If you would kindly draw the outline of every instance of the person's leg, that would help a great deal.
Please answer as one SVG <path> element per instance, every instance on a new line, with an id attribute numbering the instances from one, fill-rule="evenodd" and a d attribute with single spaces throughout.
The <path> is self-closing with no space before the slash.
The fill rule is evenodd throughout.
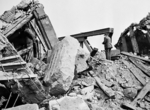
<path id="1" fill-rule="evenodd" d="M 105 53 L 107 61 L 109 59 L 108 50 L 109 49 L 105 49 Z"/>
<path id="2" fill-rule="evenodd" d="M 108 60 L 111 60 L 111 49 L 109 47 L 107 50 L 107 54 L 108 58 L 107 56 Z"/>
<path id="3" fill-rule="evenodd" d="M 110 48 L 108 53 L 109 55 L 109 60 L 111 60 L 111 49 Z"/>
<path id="4" fill-rule="evenodd" d="M 110 49 L 108 49 L 108 60 L 110 60 Z"/>

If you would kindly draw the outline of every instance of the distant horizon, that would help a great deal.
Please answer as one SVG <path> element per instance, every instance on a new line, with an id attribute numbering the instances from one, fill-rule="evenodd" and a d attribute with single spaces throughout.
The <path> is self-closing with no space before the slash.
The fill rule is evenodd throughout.
<path id="1" fill-rule="evenodd" d="M 39 2 L 43 4 L 46 13 L 49 17 L 51 21 L 56 33 L 58 37 L 69 35 L 76 34 L 83 32 L 91 31 L 104 28 L 111 27 L 109 28 L 114 28 L 114 33 L 112 39 L 112 44 L 114 45 L 116 44 L 121 33 L 132 23 L 139 23 L 140 20 L 147 16 L 150 11 L 150 1 L 148 0 L 129 0 L 131 1 L 123 0 L 72 0 L 67 0 L 63 1 L 57 0 L 39 0 Z M 17 5 L 21 0 L 1 0 L 0 3 L 0 15 L 2 15 L 4 11 L 10 10 L 12 7 Z M 97 36 L 89 38 L 89 42 L 90 42 L 92 46 L 97 48 L 100 50 L 104 50 L 104 48 L 102 44 L 103 40 L 103 36 L 101 35 L 102 36 Z"/>

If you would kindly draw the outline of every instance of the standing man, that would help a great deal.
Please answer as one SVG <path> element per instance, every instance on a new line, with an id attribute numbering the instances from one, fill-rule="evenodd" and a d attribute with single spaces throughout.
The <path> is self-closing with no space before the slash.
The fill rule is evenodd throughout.
<path id="1" fill-rule="evenodd" d="M 104 42 L 103 42 L 105 50 L 106 58 L 106 59 L 111 60 L 111 55 L 112 43 L 109 33 L 103 35 L 106 36 L 104 38 Z"/>

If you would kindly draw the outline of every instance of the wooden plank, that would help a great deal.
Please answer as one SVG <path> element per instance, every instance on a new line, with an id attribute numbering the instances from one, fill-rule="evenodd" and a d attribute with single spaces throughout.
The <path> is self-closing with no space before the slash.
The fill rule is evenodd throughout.
<path id="1" fill-rule="evenodd" d="M 4 57 L 0 58 L 0 62 L 3 64 L 4 63 L 9 63 L 19 60 L 21 61 L 19 57 L 19 55 L 15 55 L 15 56 Z"/>
<path id="2" fill-rule="evenodd" d="M 140 60 L 136 60 L 135 58 L 131 57 L 129 57 L 129 60 L 137 67 L 142 71 L 148 76 L 150 77 L 150 68 L 149 67 L 145 67 L 147 66 L 143 64 Z M 149 69 L 148 70 L 148 68 L 149 68 Z"/>
<path id="3" fill-rule="evenodd" d="M 0 65 L 0 69 L 2 72 L 4 68 L 5 71 L 16 70 L 14 69 L 22 68 L 26 66 L 26 62 L 18 62 L 20 63 L 16 62 L 18 63 L 8 63 L 2 64 Z"/>
<path id="4" fill-rule="evenodd" d="M 133 49 L 133 50 L 135 53 L 139 53 L 139 50 L 136 38 L 132 29 L 130 29 L 130 36 L 131 42 Z"/>
<path id="5" fill-rule="evenodd" d="M 138 71 L 137 68 L 134 67 L 133 64 L 128 62 L 124 60 L 121 61 L 127 66 L 127 67 L 135 77 L 142 85 L 145 85 L 146 83 L 146 79 L 144 79 L 141 75 L 143 74 L 141 70 L 140 72 L 138 68 Z"/>
<path id="6" fill-rule="evenodd" d="M 32 46 L 29 47 L 21 50 L 17 53 L 20 55 L 26 54 L 28 52 L 34 47 Z"/>
<path id="7" fill-rule="evenodd" d="M 39 32 L 38 29 L 38 27 L 33 24 L 33 21 L 30 22 L 30 23 L 32 27 L 39 39 L 44 49 L 44 51 L 47 51 L 48 49 L 43 38 Z"/>
<path id="8" fill-rule="evenodd" d="M 85 45 L 89 51 L 91 53 L 93 49 L 89 43 L 87 39 L 85 39 L 84 42 Z"/>
<path id="9" fill-rule="evenodd" d="M 92 71 L 89 71 L 89 74 L 93 77 L 100 88 L 107 96 L 111 98 L 112 96 L 113 98 L 115 94 L 114 91 L 110 88 L 109 88 L 106 86 L 104 86 L 106 85 L 102 83 L 100 79 L 101 78 L 97 78 L 99 77 L 93 75 Z"/>
<path id="10" fill-rule="evenodd" d="M 22 74 L 12 73 L 8 73 L 0 71 L 0 81 L 8 80 L 19 79 L 24 79 L 28 78 L 29 79 L 30 78 L 34 78 L 38 76 L 35 74 Z"/>
<path id="11" fill-rule="evenodd" d="M 2 33 L 7 37 L 15 32 L 15 31 L 19 29 L 32 19 L 32 14 L 28 14 L 30 15 L 26 15 L 18 21 L 16 21 L 18 22 L 14 24 L 9 27 L 4 31 Z"/>
<path id="12" fill-rule="evenodd" d="M 72 37 L 77 38 L 75 39 L 84 38 L 91 37 L 104 34 L 108 33 L 111 34 L 112 37 L 114 29 L 112 28 L 104 28 L 102 29 L 94 30 L 92 31 L 84 32 L 76 34 L 70 35 Z M 59 40 L 62 40 L 65 36 L 61 37 L 59 37 Z"/>
<path id="13" fill-rule="evenodd" d="M 150 45 L 150 31 L 148 30 L 146 34 L 147 34 L 147 38 Z"/>
<path id="14" fill-rule="evenodd" d="M 142 101 L 142 100 L 145 96 L 150 90 L 150 80 L 148 83 L 144 85 L 144 86 L 137 96 L 134 100 L 133 103 L 137 103 L 138 101 Z"/>
<path id="15" fill-rule="evenodd" d="M 19 55 L 15 55 L 15 56 L 4 57 L 0 58 L 0 62 L 5 60 L 14 59 L 19 57 Z"/>
<path id="16" fill-rule="evenodd" d="M 128 52 L 127 42 L 126 41 L 126 37 L 124 36 L 122 36 L 121 39 L 122 44 L 121 48 L 121 52 L 122 51 Z"/>
<path id="17" fill-rule="evenodd" d="M 150 60 L 142 57 L 138 56 L 125 52 L 121 52 L 121 54 L 132 57 L 145 61 L 150 62 Z"/>
<path id="18" fill-rule="evenodd" d="M 0 66 L 6 67 L 4 66 L 10 66 L 21 65 L 25 65 L 27 63 L 25 62 L 15 62 L 17 63 L 12 63 L 0 64 Z"/>
<path id="19" fill-rule="evenodd" d="M 38 25 L 44 40 L 49 50 L 51 50 L 58 41 L 57 37 L 51 22 L 49 18 L 45 13 L 44 9 L 41 7 L 37 8 L 35 8 L 37 9 L 33 11 L 33 14 L 35 18 L 37 25 Z"/>

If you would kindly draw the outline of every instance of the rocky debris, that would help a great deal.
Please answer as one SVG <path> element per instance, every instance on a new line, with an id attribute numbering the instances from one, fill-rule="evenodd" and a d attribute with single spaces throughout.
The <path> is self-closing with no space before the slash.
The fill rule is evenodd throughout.
<path id="1" fill-rule="evenodd" d="M 79 48 L 78 51 L 77 55 L 76 56 L 76 60 L 75 69 L 76 73 L 79 73 L 84 71 L 88 69 L 89 67 L 86 62 L 89 57 L 90 57 L 89 54 L 84 51 L 83 48 Z"/>
<path id="2" fill-rule="evenodd" d="M 136 96 L 137 94 L 137 89 L 133 88 L 127 88 L 123 90 L 123 92 L 124 96 L 128 98 L 133 100 Z"/>
<path id="3" fill-rule="evenodd" d="M 82 85 L 86 87 L 90 86 L 95 85 L 95 79 L 91 77 L 87 76 L 86 78 L 84 75 L 82 79 L 82 75 L 81 78 L 79 78 L 73 81 L 73 85 Z"/>
<path id="4" fill-rule="evenodd" d="M 50 87 L 50 94 L 55 95 L 64 94 L 69 88 L 71 84 L 74 77 L 75 61 L 76 56 L 79 48 L 79 42 L 75 39 L 69 36 L 66 37 L 56 45 L 52 51 L 52 52 L 49 65 L 48 64 L 48 68 L 45 73 L 44 81 L 46 85 Z"/>
<path id="5" fill-rule="evenodd" d="M 34 73 L 39 74 L 37 75 L 41 78 L 42 77 L 44 77 L 45 72 L 47 68 L 47 64 L 42 61 L 37 59 L 38 58 L 32 58 L 30 61 L 30 63 L 28 63 L 30 67 Z"/>
<path id="6" fill-rule="evenodd" d="M 22 98 L 22 100 L 25 104 L 26 102 L 31 103 L 35 103 L 40 104 L 47 96 L 47 98 L 50 96 L 46 95 L 45 90 L 43 86 L 39 80 L 40 79 L 35 78 L 37 79 L 31 79 L 33 80 L 26 79 L 19 81 L 14 82 L 13 86 L 11 83 L 12 89 L 12 90 L 14 93 L 18 93 Z"/>
<path id="7" fill-rule="evenodd" d="M 49 102 L 49 109 L 52 110 L 90 110 L 88 106 L 82 98 L 82 97 L 79 96 L 73 97 L 66 96 L 57 100 L 53 100 Z"/>
<path id="8" fill-rule="evenodd" d="M 92 63 L 89 62 L 90 65 L 94 68 L 93 72 L 98 76 L 101 83 L 105 85 L 106 87 L 111 88 L 111 91 L 115 93 L 113 100 L 115 103 L 115 105 L 113 107 L 115 107 L 115 108 L 115 110 L 120 109 L 121 104 L 127 101 L 127 102 L 132 100 L 137 96 L 139 92 L 138 91 L 142 89 L 142 85 L 144 84 L 145 86 L 146 82 L 145 82 L 142 84 L 138 78 L 137 79 L 137 75 L 139 77 L 143 80 L 148 81 L 149 79 L 149 77 L 145 76 L 145 75 L 142 71 L 135 67 L 133 63 L 129 62 L 131 61 L 126 58 L 127 57 L 122 56 L 123 58 L 124 59 L 120 59 L 113 62 L 110 62 L 106 60 L 104 61 L 98 59 L 97 59 L 97 60 L 93 58 L 94 61 L 91 60 Z M 106 103 L 104 100 L 109 98 L 108 97 L 101 99 L 102 102 L 102 99 L 105 103 L 106 104 L 105 108 L 111 108 L 109 103 L 114 104 L 110 101 L 113 99 L 107 101 Z M 102 95 L 106 95 L 107 97 L 107 92 L 106 90 L 101 88 L 102 89 L 104 93 L 99 93 Z M 102 103 L 100 106 L 102 107 Z M 98 61 L 98 60 L 99 60 L 99 64 Z M 141 78 L 146 78 L 144 79 Z M 117 106 L 116 108 L 115 106 Z"/>
<path id="9" fill-rule="evenodd" d="M 10 108 L 4 109 L 2 110 L 39 110 L 39 108 L 37 104 L 24 104 L 26 105 L 22 105 Z"/>
<path id="10" fill-rule="evenodd" d="M 58 41 L 54 30 L 48 17 L 44 12 L 42 4 L 38 3 L 37 1 L 25 0 L 0 16 L 0 85 L 0 107 L 8 109 L 8 110 L 17 109 L 50 110 L 123 110 L 128 108 L 123 108 L 123 104 L 132 104 L 134 101 L 134 108 L 142 110 L 149 110 L 150 108 L 149 79 L 149 66 L 150 60 L 142 57 L 141 56 L 147 57 L 149 55 L 145 52 L 149 44 L 150 43 L 145 44 L 145 36 L 149 36 L 149 15 L 138 24 L 133 24 L 125 30 L 120 39 L 118 45 L 120 50 L 123 50 L 127 52 L 122 52 L 115 50 L 113 56 L 113 61 L 106 60 L 104 52 L 99 52 L 96 48 L 92 48 L 87 41 L 87 36 L 96 35 L 100 32 L 105 33 L 104 31 L 108 32 L 108 29 L 86 33 L 76 34 L 74 37 L 79 35 L 79 39 L 77 40 L 72 36 L 62 37 L 60 41 Z M 91 53 L 87 53 L 81 48 L 79 43 L 82 45 L 85 40 L 86 40 L 85 44 L 89 49 Z M 144 43 L 136 43 L 136 41 L 144 41 Z M 132 45 L 127 45 L 129 39 Z M 147 31 L 147 33 L 142 33 L 143 29 Z M 134 54 L 127 53 L 132 51 Z M 134 31 L 133 27 L 137 27 Z M 138 57 L 136 54 L 142 55 Z M 142 92 L 144 89 L 146 92 Z"/>

